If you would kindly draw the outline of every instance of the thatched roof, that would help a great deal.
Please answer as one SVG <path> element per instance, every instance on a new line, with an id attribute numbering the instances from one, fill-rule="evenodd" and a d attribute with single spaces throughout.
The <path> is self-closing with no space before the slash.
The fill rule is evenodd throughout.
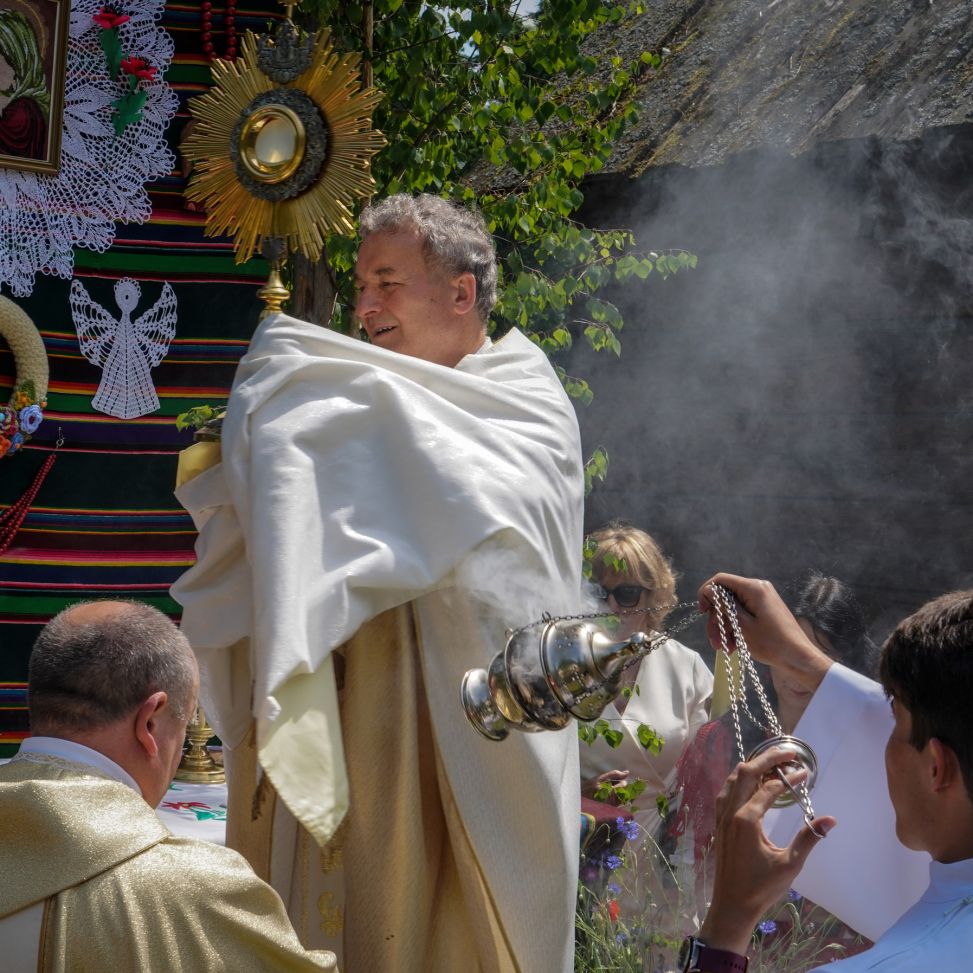
<path id="1" fill-rule="evenodd" d="M 645 0 L 646 12 L 627 25 L 593 39 L 592 52 L 605 57 L 617 52 L 625 63 L 635 63 L 642 51 L 668 52 L 659 71 L 643 75 L 639 85 L 640 121 L 620 139 L 608 171 L 637 175 L 650 166 L 672 164 L 699 166 L 719 163 L 733 153 L 756 148 L 776 148 L 797 154 L 816 142 L 874 135 L 893 140 L 913 139 L 929 128 L 967 123 L 973 118 L 973 4 L 968 0 Z"/>

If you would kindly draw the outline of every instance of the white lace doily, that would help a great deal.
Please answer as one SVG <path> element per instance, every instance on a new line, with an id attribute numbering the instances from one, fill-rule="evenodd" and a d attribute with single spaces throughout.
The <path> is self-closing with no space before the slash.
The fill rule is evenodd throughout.
<path id="1" fill-rule="evenodd" d="M 122 84 L 111 81 L 100 44 L 101 28 L 92 20 L 105 0 L 73 0 L 70 18 L 60 172 L 54 176 L 0 169 L 0 283 L 7 283 L 15 296 L 30 295 L 37 272 L 72 278 L 74 246 L 104 252 L 115 236 L 115 221 L 143 222 L 152 212 L 145 184 L 171 172 L 176 160 L 165 142 L 165 132 L 177 109 L 177 97 L 162 79 L 175 49 L 169 36 L 158 24 L 166 0 L 129 0 L 112 6 L 132 18 L 118 29 L 124 55 L 140 57 L 157 69 L 156 80 L 141 84 L 148 97 L 141 118 L 116 137 L 112 123 L 112 103 L 122 92 Z"/>

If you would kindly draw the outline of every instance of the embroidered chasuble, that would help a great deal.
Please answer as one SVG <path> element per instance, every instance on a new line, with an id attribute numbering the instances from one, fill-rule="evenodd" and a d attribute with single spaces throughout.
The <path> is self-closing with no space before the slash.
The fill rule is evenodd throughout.
<path id="1" fill-rule="evenodd" d="M 304 944 L 336 949 L 342 966 L 352 970 L 552 973 L 572 970 L 579 811 L 576 733 L 516 733 L 499 745 L 481 738 L 467 723 L 458 693 L 466 669 L 485 665 L 505 643 L 505 631 L 550 613 L 578 610 L 582 495 L 580 447 L 573 409 L 543 353 L 517 331 L 451 369 L 386 351 L 280 315 L 262 323 L 239 369 L 223 430 L 222 461 L 185 482 L 176 493 L 198 524 L 197 563 L 172 590 L 184 608 L 183 627 L 201 662 L 205 709 L 229 751 L 228 842 L 241 850 L 282 895 Z"/>
<path id="2" fill-rule="evenodd" d="M 145 802 L 127 786 L 89 767 L 33 754 L 0 767 L 0 931 L 5 973 L 69 973 L 86 969 L 171 973 L 174 969 L 204 973 L 226 970 L 266 971 L 337 971 L 333 955 L 303 950 L 275 892 L 257 878 L 240 855 L 212 843 L 172 836 Z M 40 919 L 35 923 L 17 921 L 33 914 Z M 26 966 L 10 966 L 12 956 Z M 34 942 L 21 941 L 33 932 Z"/>

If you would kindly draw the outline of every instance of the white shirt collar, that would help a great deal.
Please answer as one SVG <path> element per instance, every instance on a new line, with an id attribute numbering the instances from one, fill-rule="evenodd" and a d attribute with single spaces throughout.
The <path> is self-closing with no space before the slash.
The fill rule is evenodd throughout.
<path id="1" fill-rule="evenodd" d="M 18 754 L 38 753 L 56 757 L 67 761 L 92 767 L 128 786 L 142 797 L 141 789 L 133 777 L 123 768 L 104 754 L 81 744 L 61 738 L 34 736 L 23 740 Z"/>

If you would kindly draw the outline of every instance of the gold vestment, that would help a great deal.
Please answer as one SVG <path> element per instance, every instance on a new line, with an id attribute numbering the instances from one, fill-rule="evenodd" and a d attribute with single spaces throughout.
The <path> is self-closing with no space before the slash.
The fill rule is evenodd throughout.
<path id="1" fill-rule="evenodd" d="M 0 920 L 46 899 L 38 968 L 41 973 L 104 970 L 168 973 L 178 970 L 206 973 L 210 971 L 336 971 L 333 953 L 304 951 L 275 892 L 256 877 L 240 855 L 209 842 L 175 837 L 165 828 L 144 800 L 127 786 L 85 766 L 33 753 L 0 766 Z"/>
<path id="2" fill-rule="evenodd" d="M 300 824 L 291 824 L 292 842 L 282 842 L 275 818 L 289 813 L 265 776 L 257 786 L 257 760 L 253 737 L 233 754 L 228 810 L 227 843 L 246 856 L 265 880 L 286 874 L 290 863 L 273 860 L 282 855 L 294 859 L 290 879 L 281 890 L 294 926 L 305 944 L 332 948 L 341 956 L 343 968 L 356 971 L 518 973 L 520 968 L 505 937 L 502 922 L 455 803 L 432 731 L 412 605 L 403 605 L 369 621 L 341 650 L 339 703 L 353 812 L 322 851 Z M 376 883 L 396 893 L 377 893 Z"/>

